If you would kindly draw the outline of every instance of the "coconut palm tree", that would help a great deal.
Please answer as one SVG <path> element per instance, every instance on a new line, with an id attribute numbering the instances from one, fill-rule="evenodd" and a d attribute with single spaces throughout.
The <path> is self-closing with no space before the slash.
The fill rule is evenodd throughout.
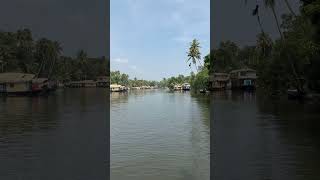
<path id="1" fill-rule="evenodd" d="M 52 57 L 51 65 L 49 71 L 48 78 L 50 78 L 54 69 L 55 65 L 57 61 L 60 57 L 62 50 L 62 48 L 59 42 L 55 41 L 51 43 L 52 49 L 53 53 L 52 51 L 52 55 L 51 59 Z"/>
<path id="2" fill-rule="evenodd" d="M 193 39 L 193 40 L 190 44 L 190 46 L 188 54 L 188 58 L 187 63 L 189 63 L 189 67 L 191 68 L 191 64 L 194 64 L 196 68 L 197 72 L 198 71 L 197 62 L 198 61 L 201 67 L 202 65 L 200 61 L 201 60 L 200 45 L 199 41 L 197 39 Z"/>
<path id="3" fill-rule="evenodd" d="M 284 0 L 286 5 L 290 12 L 293 16 L 297 16 L 296 15 L 291 6 L 288 0 Z"/>
<path id="4" fill-rule="evenodd" d="M 256 47 L 257 49 L 263 57 L 264 57 L 268 56 L 271 52 L 273 44 L 272 39 L 267 35 L 269 34 L 267 34 L 263 32 L 263 33 L 258 34 L 257 36 Z"/>
<path id="5" fill-rule="evenodd" d="M 80 68 L 83 74 L 83 78 L 86 79 L 87 75 L 87 61 L 88 57 L 86 52 L 84 50 L 80 50 L 77 55 L 77 59 L 80 60 Z"/>
<path id="6" fill-rule="evenodd" d="M 257 20 L 262 34 L 263 32 L 264 34 L 264 31 L 261 21 L 259 13 L 259 7 L 261 7 L 257 4 L 255 8 L 252 13 L 252 15 L 257 17 Z"/>
<path id="7" fill-rule="evenodd" d="M 275 8 L 275 0 L 264 0 L 264 3 L 266 7 L 271 9 L 272 11 L 273 16 L 274 16 L 277 27 L 278 30 L 280 35 L 281 39 L 283 39 L 283 35 L 281 30 L 280 25 L 277 14 Z"/>

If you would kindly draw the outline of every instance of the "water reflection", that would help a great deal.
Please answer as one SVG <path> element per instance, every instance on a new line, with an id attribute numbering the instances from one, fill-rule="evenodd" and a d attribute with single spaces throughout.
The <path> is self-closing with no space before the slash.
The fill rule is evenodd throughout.
<path id="1" fill-rule="evenodd" d="M 320 136 L 319 129 L 320 125 L 318 120 L 320 116 L 319 110 L 319 106 L 312 104 L 302 104 L 298 102 L 283 100 L 273 100 L 261 94 L 249 93 L 239 93 L 222 92 L 212 94 L 211 98 L 214 102 L 211 107 L 214 123 L 214 134 L 213 138 L 214 144 L 214 177 L 217 179 L 290 179 L 294 180 L 311 179 L 318 179 L 320 170 L 320 160 L 317 155 L 320 149 L 320 144 L 318 140 Z"/>
<path id="2" fill-rule="evenodd" d="M 107 98 L 109 94 L 105 89 L 66 89 L 64 90 L 58 90 L 56 93 L 46 97 L 9 97 L 0 99 L 0 179 L 27 179 L 38 180 L 77 179 L 81 180 L 94 179 L 107 179 L 107 144 L 106 137 L 108 110 Z"/>
<path id="3" fill-rule="evenodd" d="M 121 180 L 130 178 L 139 180 L 148 179 L 166 179 L 170 180 L 195 179 L 209 179 L 209 126 L 203 122 L 208 122 L 208 107 L 201 98 L 193 97 L 189 93 L 171 92 L 163 90 L 140 90 L 136 91 L 130 91 L 126 94 L 115 94 L 111 93 L 111 98 L 116 99 L 111 101 L 111 179 Z"/>

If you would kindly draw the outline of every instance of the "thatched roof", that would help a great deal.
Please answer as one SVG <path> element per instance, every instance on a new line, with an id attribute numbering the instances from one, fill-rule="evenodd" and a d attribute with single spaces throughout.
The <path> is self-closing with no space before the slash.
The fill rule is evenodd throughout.
<path id="1" fill-rule="evenodd" d="M 33 74 L 17 73 L 0 73 L 0 83 L 10 83 L 25 82 L 30 81 L 36 76 Z"/>

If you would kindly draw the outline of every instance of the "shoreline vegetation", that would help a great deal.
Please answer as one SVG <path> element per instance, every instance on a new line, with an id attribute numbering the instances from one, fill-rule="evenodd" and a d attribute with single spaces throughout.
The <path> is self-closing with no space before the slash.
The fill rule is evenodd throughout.
<path id="1" fill-rule="evenodd" d="M 63 83 L 72 81 L 91 80 L 95 80 L 100 76 L 109 76 L 110 61 L 105 56 L 97 57 L 88 57 L 88 55 L 85 51 L 81 49 L 76 53 L 74 57 L 70 56 L 63 56 L 63 48 L 59 42 L 47 39 L 46 38 L 34 39 L 31 30 L 27 29 L 21 29 L 14 32 L 10 32 L 0 31 L 0 73 L 10 72 L 30 74 L 34 74 L 38 78 L 47 78 L 51 80 L 55 80 Z"/>
<path id="2" fill-rule="evenodd" d="M 59 86 L 65 85 L 67 87 L 86 87 L 89 81 L 93 81 L 97 87 L 106 87 L 106 78 L 109 82 L 109 73 L 110 61 L 105 56 L 97 57 L 88 57 L 88 54 L 83 50 L 79 50 L 74 57 L 63 55 L 63 48 L 59 42 L 47 39 L 46 38 L 34 39 L 31 30 L 27 29 L 20 29 L 15 32 L 10 32 L 0 31 L 0 94 L 29 95 L 40 94 L 55 90 Z"/>

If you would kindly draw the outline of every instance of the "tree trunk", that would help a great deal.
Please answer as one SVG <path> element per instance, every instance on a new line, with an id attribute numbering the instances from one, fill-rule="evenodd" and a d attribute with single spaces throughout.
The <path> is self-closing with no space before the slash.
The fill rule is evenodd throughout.
<path id="1" fill-rule="evenodd" d="M 258 21 L 261 32 L 264 34 L 264 32 L 260 18 L 260 16 L 261 15 L 257 14 L 257 21 Z"/>
<path id="2" fill-rule="evenodd" d="M 279 20 L 278 20 L 276 12 L 274 7 L 271 8 L 275 19 L 278 30 L 281 38 L 283 41 L 283 36 L 281 30 Z"/>
<path id="3" fill-rule="evenodd" d="M 288 8 L 290 12 L 293 16 L 297 16 L 296 15 L 288 1 L 289 0 L 284 0 L 286 4 L 286 5 Z"/>
<path id="4" fill-rule="evenodd" d="M 36 77 L 38 78 L 41 72 L 41 71 L 43 67 L 44 61 L 44 59 L 41 63 Z"/>

